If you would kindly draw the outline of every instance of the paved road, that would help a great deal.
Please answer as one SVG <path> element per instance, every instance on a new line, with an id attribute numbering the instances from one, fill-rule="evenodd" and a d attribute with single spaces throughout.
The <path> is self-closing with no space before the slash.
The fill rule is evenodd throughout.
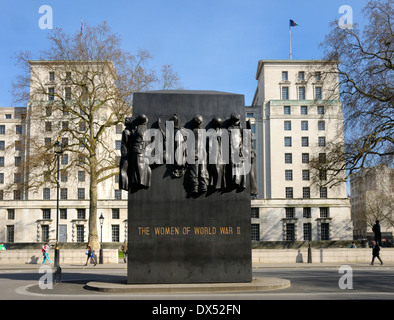
<path id="1" fill-rule="evenodd" d="M 123 281 L 127 274 L 125 265 L 101 265 L 84 267 L 78 266 L 63 266 L 62 281 L 52 286 L 42 283 L 40 288 L 40 281 L 49 275 L 47 271 L 52 269 L 40 269 L 38 265 L 28 266 L 0 266 L 0 299 L 33 300 L 37 299 L 56 300 L 101 300 L 112 299 L 121 300 L 125 299 L 140 300 L 227 300 L 317 300 L 364 299 L 394 299 L 394 265 L 383 266 L 353 265 L 340 272 L 340 265 L 309 265 L 305 264 L 265 266 L 253 269 L 253 277 L 277 277 L 291 280 L 290 288 L 263 292 L 236 293 L 178 294 L 109 294 L 87 290 L 83 286 L 90 281 L 101 281 L 106 282 Z"/>

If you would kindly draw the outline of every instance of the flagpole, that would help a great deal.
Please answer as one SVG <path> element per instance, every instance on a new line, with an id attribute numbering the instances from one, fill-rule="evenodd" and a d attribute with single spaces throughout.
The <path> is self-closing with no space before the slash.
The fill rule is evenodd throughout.
<path id="1" fill-rule="evenodd" d="M 291 26 L 289 26 L 289 41 L 290 55 L 290 60 L 292 60 L 292 54 L 291 39 Z"/>

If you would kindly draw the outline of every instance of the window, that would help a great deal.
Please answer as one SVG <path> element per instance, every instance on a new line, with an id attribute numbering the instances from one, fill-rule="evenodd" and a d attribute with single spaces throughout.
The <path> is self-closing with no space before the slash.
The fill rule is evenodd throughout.
<path id="1" fill-rule="evenodd" d="M 329 218 L 329 208 L 327 207 L 321 207 L 319 208 L 320 212 L 320 218 Z"/>
<path id="2" fill-rule="evenodd" d="M 76 238 L 76 242 L 84 242 L 84 225 L 77 225 L 76 228 L 77 228 L 76 230 L 77 232 L 76 231 L 77 236 Z"/>
<path id="3" fill-rule="evenodd" d="M 78 182 L 85 182 L 85 172 L 83 171 L 78 171 Z"/>
<path id="4" fill-rule="evenodd" d="M 15 151 L 21 151 L 22 149 L 22 142 L 21 140 L 17 140 L 16 142 L 15 140 Z"/>
<path id="5" fill-rule="evenodd" d="M 289 106 L 284 106 L 284 114 L 286 115 L 290 115 L 291 113 L 291 107 Z"/>
<path id="6" fill-rule="evenodd" d="M 328 196 L 327 191 L 327 187 L 320 187 L 320 198 L 327 198 Z"/>
<path id="7" fill-rule="evenodd" d="M 304 241 L 311 241 L 312 239 L 312 227 L 311 223 L 304 223 L 303 226 Z"/>
<path id="8" fill-rule="evenodd" d="M 320 180 L 327 180 L 327 170 L 325 169 L 319 169 L 319 176 Z"/>
<path id="9" fill-rule="evenodd" d="M 67 200 L 68 198 L 68 189 L 66 188 L 61 188 L 60 191 L 60 199 L 63 200 Z"/>
<path id="10" fill-rule="evenodd" d="M 255 208 L 251 208 L 251 218 L 259 218 L 259 208 L 253 207 Z"/>
<path id="11" fill-rule="evenodd" d="M 78 196 L 78 200 L 84 200 L 85 198 L 85 188 L 78 188 L 77 194 Z"/>
<path id="12" fill-rule="evenodd" d="M 21 173 L 14 173 L 14 183 L 19 184 L 22 182 L 22 177 Z"/>
<path id="13" fill-rule="evenodd" d="M 282 81 L 288 81 L 288 71 L 282 71 Z"/>
<path id="14" fill-rule="evenodd" d="M 15 209 L 7 209 L 7 219 L 10 220 L 15 220 Z"/>
<path id="15" fill-rule="evenodd" d="M 321 79 L 321 72 L 320 71 L 316 71 L 315 74 L 315 81 L 320 81 Z"/>
<path id="16" fill-rule="evenodd" d="M 55 79 L 55 74 L 52 70 L 52 72 L 49 72 L 49 81 L 54 81 Z"/>
<path id="17" fill-rule="evenodd" d="M 45 131 L 50 132 L 52 131 L 52 123 L 48 121 L 46 122 L 45 123 Z"/>
<path id="18" fill-rule="evenodd" d="M 306 99 L 305 92 L 305 87 L 299 87 L 298 90 L 299 95 L 298 99 L 300 100 L 304 100 Z"/>
<path id="19" fill-rule="evenodd" d="M 22 161 L 22 157 L 15 157 L 15 167 L 19 167 L 21 165 Z"/>
<path id="20" fill-rule="evenodd" d="M 49 89 L 48 87 L 48 99 L 49 101 L 53 101 L 55 97 L 55 89 L 54 87 L 50 87 Z"/>
<path id="21" fill-rule="evenodd" d="M 311 208 L 309 207 L 304 207 L 303 210 L 303 218 L 311 218 Z"/>
<path id="22" fill-rule="evenodd" d="M 309 153 L 302 153 L 302 163 L 307 164 L 309 163 Z"/>
<path id="23" fill-rule="evenodd" d="M 325 130 L 325 121 L 323 120 L 319 121 L 318 122 L 318 130 L 323 131 Z"/>
<path id="24" fill-rule="evenodd" d="M 67 121 L 62 121 L 62 129 L 64 130 L 68 130 L 69 128 L 69 122 Z"/>
<path id="25" fill-rule="evenodd" d="M 298 74 L 298 80 L 300 81 L 304 81 L 305 79 L 305 72 L 303 71 L 299 71 Z"/>
<path id="26" fill-rule="evenodd" d="M 292 199 L 293 197 L 293 187 L 286 187 L 285 190 L 285 197 L 288 199 Z"/>
<path id="27" fill-rule="evenodd" d="M 122 134 L 123 130 L 123 125 L 121 124 L 117 124 L 116 127 L 116 134 Z"/>
<path id="28" fill-rule="evenodd" d="M 325 114 L 325 107 L 323 106 L 318 106 L 318 110 L 317 108 L 318 112 L 318 114 L 321 115 Z"/>
<path id="29" fill-rule="evenodd" d="M 294 218 L 295 216 L 295 208 L 291 207 L 289 208 L 285 208 L 285 217 L 288 219 Z"/>
<path id="30" fill-rule="evenodd" d="M 43 191 L 43 200 L 50 200 L 50 188 L 44 188 Z"/>
<path id="31" fill-rule="evenodd" d="M 4 157 L 0 157 L 0 167 L 4 167 Z"/>
<path id="32" fill-rule="evenodd" d="M 42 219 L 46 220 L 50 220 L 51 218 L 51 209 L 42 209 Z"/>
<path id="33" fill-rule="evenodd" d="M 291 121 L 284 121 L 284 130 L 286 131 L 290 131 L 291 129 Z"/>
<path id="34" fill-rule="evenodd" d="M 85 220 L 86 218 L 86 210 L 84 209 L 77 209 L 77 219 L 81 220 Z"/>
<path id="35" fill-rule="evenodd" d="M 286 223 L 286 241 L 294 241 L 295 239 L 295 224 L 293 223 Z"/>
<path id="36" fill-rule="evenodd" d="M 0 141 L 0 151 L 4 151 L 5 149 L 5 141 Z"/>
<path id="37" fill-rule="evenodd" d="M 112 211 L 112 219 L 119 219 L 120 217 L 120 210 L 117 208 L 113 208 Z"/>
<path id="38" fill-rule="evenodd" d="M 6 114 L 5 117 L 7 119 L 12 119 L 12 115 L 10 114 Z"/>
<path id="39" fill-rule="evenodd" d="M 285 147 L 291 147 L 292 145 L 292 138 L 290 137 L 284 137 L 284 143 Z"/>
<path id="40" fill-rule="evenodd" d="M 329 231 L 329 223 L 321 223 L 321 239 L 322 241 L 329 240 L 330 240 Z"/>
<path id="41" fill-rule="evenodd" d="M 48 106 L 45 108 L 46 116 L 51 116 L 52 114 L 52 107 L 50 106 Z"/>
<path id="42" fill-rule="evenodd" d="M 51 138 L 47 137 L 45 138 L 44 139 L 44 144 L 46 148 L 51 148 L 52 145 Z"/>
<path id="43" fill-rule="evenodd" d="M 121 200 L 122 198 L 122 194 L 121 190 L 115 190 L 115 199 L 117 200 Z"/>
<path id="44" fill-rule="evenodd" d="M 120 241 L 119 236 L 120 232 L 119 232 L 120 230 L 119 225 L 111 225 L 112 242 L 118 242 Z"/>
<path id="45" fill-rule="evenodd" d="M 0 173 L 0 184 L 4 184 L 4 173 Z"/>
<path id="46" fill-rule="evenodd" d="M 16 125 L 16 134 L 23 134 L 22 126 L 20 125 Z"/>
<path id="47" fill-rule="evenodd" d="M 308 131 L 308 121 L 301 121 L 301 130 L 304 131 Z"/>
<path id="48" fill-rule="evenodd" d="M 13 243 L 14 241 L 14 225 L 7 225 L 7 237 L 6 239 L 7 243 Z"/>
<path id="49" fill-rule="evenodd" d="M 308 113 L 308 106 L 301 106 L 301 115 L 307 115 Z"/>
<path id="50" fill-rule="evenodd" d="M 62 155 L 61 158 L 61 164 L 63 165 L 67 165 L 68 163 L 68 154 L 66 153 Z"/>
<path id="51" fill-rule="evenodd" d="M 285 180 L 288 181 L 292 181 L 293 179 L 293 171 L 291 170 L 285 170 Z"/>
<path id="52" fill-rule="evenodd" d="M 41 239 L 44 243 L 45 242 L 49 239 L 49 225 L 42 225 L 41 228 Z"/>
<path id="53" fill-rule="evenodd" d="M 322 88 L 320 87 L 315 87 L 315 99 L 317 100 L 321 100 L 322 98 Z"/>
<path id="54" fill-rule="evenodd" d="M 63 148 L 66 148 L 68 145 L 68 138 L 62 138 L 61 143 Z"/>
<path id="55" fill-rule="evenodd" d="M 310 179 L 310 171 L 308 170 L 302 170 L 302 180 L 307 181 L 311 180 Z"/>
<path id="56" fill-rule="evenodd" d="M 282 100 L 288 100 L 289 98 L 289 87 L 282 87 Z"/>
<path id="57" fill-rule="evenodd" d="M 0 135 L 5 135 L 5 125 L 0 125 Z"/>
<path id="58" fill-rule="evenodd" d="M 291 164 L 292 162 L 292 153 L 285 153 L 285 163 L 287 163 Z"/>
<path id="59" fill-rule="evenodd" d="M 65 90 L 65 100 L 69 101 L 69 99 L 70 101 L 72 96 L 71 93 L 71 87 L 66 87 Z"/>
<path id="60" fill-rule="evenodd" d="M 67 219 L 67 209 L 61 208 L 63 209 L 59 209 L 59 218 L 61 219 L 65 219 L 63 220 Z"/>
<path id="61" fill-rule="evenodd" d="M 121 141 L 120 140 L 116 140 L 115 143 L 115 150 L 121 150 Z"/>
<path id="62" fill-rule="evenodd" d="M 22 194 L 21 190 L 14 190 L 13 192 L 14 196 L 14 200 L 23 200 Z"/>
<path id="63" fill-rule="evenodd" d="M 302 147 L 308 147 L 309 145 L 309 137 L 301 137 L 301 143 Z"/>
<path id="64" fill-rule="evenodd" d="M 254 241 L 260 241 L 260 224 L 251 224 L 251 240 Z"/>
<path id="65" fill-rule="evenodd" d="M 254 118 L 254 113 L 247 113 L 246 116 L 248 118 Z"/>
<path id="66" fill-rule="evenodd" d="M 61 182 L 68 182 L 68 174 L 67 170 L 63 169 L 65 170 L 61 170 L 60 173 Z"/>
<path id="67" fill-rule="evenodd" d="M 303 187 L 303 198 L 305 199 L 309 199 L 310 197 L 310 187 Z"/>
<path id="68" fill-rule="evenodd" d="M 324 164 L 322 163 L 326 163 L 326 153 L 319 153 L 319 163 Z"/>
<path id="69" fill-rule="evenodd" d="M 71 72 L 66 72 L 66 79 L 64 80 L 68 81 L 71 81 Z"/>
<path id="70" fill-rule="evenodd" d="M 318 137 L 318 146 L 322 147 L 326 146 L 326 141 L 325 137 Z"/>

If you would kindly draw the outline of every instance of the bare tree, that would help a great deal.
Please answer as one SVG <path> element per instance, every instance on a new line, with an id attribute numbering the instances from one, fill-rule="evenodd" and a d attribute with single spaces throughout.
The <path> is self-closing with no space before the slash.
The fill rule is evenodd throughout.
<path id="1" fill-rule="evenodd" d="M 165 90 L 175 89 L 178 90 L 184 89 L 183 85 L 180 81 L 180 77 L 179 77 L 178 73 L 174 72 L 173 67 L 172 65 L 163 65 L 162 68 L 161 72 L 161 76 L 159 80 L 160 89 Z"/>
<path id="2" fill-rule="evenodd" d="M 23 183 L 24 190 L 36 190 L 45 186 L 52 186 L 56 181 L 56 163 L 53 151 L 54 143 L 59 139 L 63 146 L 62 165 L 62 174 L 72 173 L 77 170 L 86 173 L 89 180 L 89 240 L 94 248 L 98 248 L 97 215 L 98 185 L 105 180 L 118 174 L 118 160 L 113 141 L 110 137 L 116 126 L 124 121 L 125 117 L 131 115 L 133 93 L 152 89 L 158 81 L 154 71 L 148 68 L 148 63 L 151 58 L 148 52 L 141 50 L 135 55 L 121 49 L 121 37 L 113 33 L 105 22 L 96 26 L 85 26 L 83 33 L 67 34 L 60 29 L 55 29 L 49 36 L 51 47 L 41 53 L 39 59 L 33 60 L 29 52 L 20 52 L 16 57 L 18 64 L 23 68 L 23 72 L 12 85 L 15 102 L 28 102 L 28 121 L 39 125 L 30 126 L 30 131 L 25 138 L 26 159 L 22 167 L 27 177 Z"/>
<path id="3" fill-rule="evenodd" d="M 394 13 L 393 0 L 377 1 L 373 0 L 368 2 L 363 12 L 369 22 L 361 28 L 358 24 L 342 26 L 336 21 L 331 24 L 331 29 L 322 45 L 325 50 L 325 59 L 330 62 L 338 62 L 331 72 L 339 74 L 339 87 L 332 90 L 338 90 L 343 104 L 345 134 L 346 140 L 345 144 L 336 144 L 328 145 L 326 149 L 327 158 L 325 164 L 324 169 L 332 173 L 326 183 L 334 184 L 345 179 L 337 173 L 346 171 L 351 174 L 361 168 L 371 166 L 381 162 L 393 165 L 394 157 L 394 68 L 393 60 L 394 46 L 394 36 L 392 28 Z M 319 161 L 315 158 L 314 166 L 319 169 Z"/>

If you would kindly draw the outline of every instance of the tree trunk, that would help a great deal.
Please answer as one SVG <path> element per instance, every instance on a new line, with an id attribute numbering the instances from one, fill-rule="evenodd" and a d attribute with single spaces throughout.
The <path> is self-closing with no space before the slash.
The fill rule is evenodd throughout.
<path id="1" fill-rule="evenodd" d="M 97 161 L 96 156 L 91 156 L 90 161 L 90 170 L 91 168 L 90 179 L 89 202 L 90 203 L 89 208 L 90 206 L 89 219 L 89 241 L 93 249 L 99 250 L 99 241 L 97 229 L 97 194 L 98 196 L 97 189 Z"/>

